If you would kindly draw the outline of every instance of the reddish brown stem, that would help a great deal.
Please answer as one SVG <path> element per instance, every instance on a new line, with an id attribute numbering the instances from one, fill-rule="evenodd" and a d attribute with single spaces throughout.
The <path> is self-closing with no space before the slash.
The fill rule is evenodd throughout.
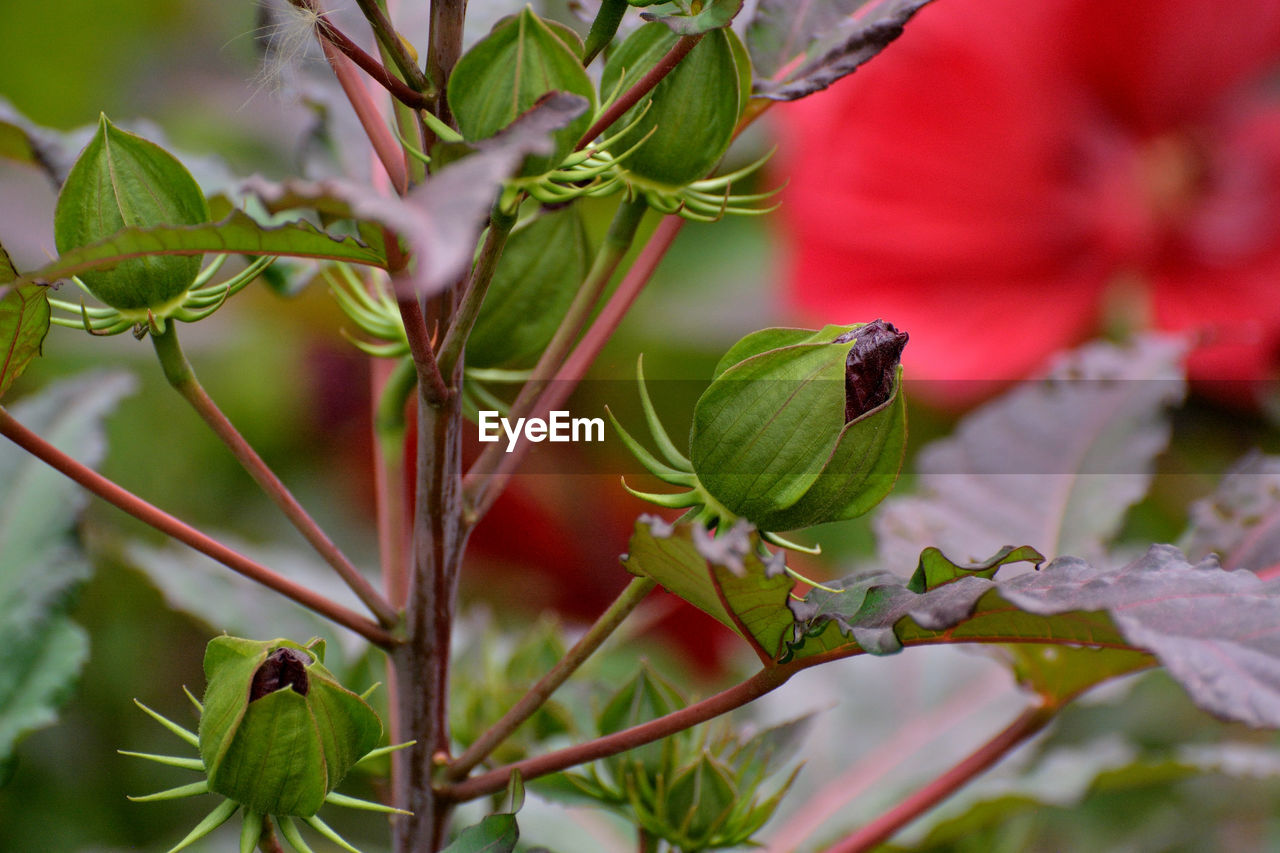
<path id="1" fill-rule="evenodd" d="M 957 791 L 972 779 L 995 764 L 1017 746 L 1044 728 L 1057 712 L 1057 705 L 1034 705 L 1019 715 L 1012 723 L 964 759 L 902 802 L 828 848 L 824 853 L 859 853 L 872 849 L 887 840 L 908 823 Z"/>
<path id="2" fill-rule="evenodd" d="M 321 36 L 318 28 L 317 37 L 326 58 L 354 111 L 377 156 L 397 193 L 403 195 L 408 189 L 408 172 L 403 151 L 399 143 L 390 131 L 349 59 L 329 40 Z"/>
<path id="3" fill-rule="evenodd" d="M 389 603 L 343 553 L 301 505 L 275 473 L 248 443 L 202 387 L 180 347 L 172 321 L 164 331 L 152 333 L 151 338 L 167 379 L 172 387 L 191 405 L 247 472 L 322 558 L 326 561 L 385 627 L 396 625 L 400 618 Z"/>
<path id="4" fill-rule="evenodd" d="M 17 422 L 7 411 L 0 407 L 0 433 L 28 452 L 97 496 L 136 518 L 245 576 L 354 631 L 380 647 L 392 648 L 397 642 L 388 632 L 371 620 L 320 595 L 251 560 L 154 506 L 62 452 Z"/>
<path id="5" fill-rule="evenodd" d="M 642 77 L 617 99 L 583 135 L 577 143 L 575 150 L 580 150 L 586 147 L 647 95 L 680 63 L 706 34 L 697 34 L 681 37 L 663 57 Z"/>
<path id="6" fill-rule="evenodd" d="M 749 679 L 707 699 L 652 721 L 578 745 L 517 762 L 472 777 L 464 782 L 439 789 L 440 796 L 453 801 L 466 801 L 497 792 L 506 788 L 513 770 L 519 770 L 525 781 L 591 761 L 626 751 L 684 730 L 743 706 L 781 686 L 799 667 L 775 666 L 759 671 Z"/>
<path id="7" fill-rule="evenodd" d="M 332 23 L 324 13 L 320 12 L 315 3 L 308 0 L 290 0 L 298 7 L 316 14 L 317 34 L 323 41 L 327 41 L 364 71 L 377 83 L 388 91 L 395 98 L 408 106 L 418 109 L 425 109 L 429 103 L 425 95 L 415 90 L 389 72 L 382 63 L 365 51 Z"/>

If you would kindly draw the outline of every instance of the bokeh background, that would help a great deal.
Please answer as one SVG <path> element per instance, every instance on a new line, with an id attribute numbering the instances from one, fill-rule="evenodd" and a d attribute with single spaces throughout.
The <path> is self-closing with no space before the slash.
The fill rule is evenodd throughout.
<path id="1" fill-rule="evenodd" d="M 1127 517 L 1122 538 L 1133 543 L 1174 540 L 1184 527 L 1188 502 L 1209 493 L 1228 464 L 1250 448 L 1276 449 L 1274 379 L 1280 316 L 1280 5 L 1270 0 L 1107 3 L 1103 0 L 937 0 L 884 56 L 825 94 L 772 112 L 730 154 L 739 163 L 782 145 L 761 186 L 786 184 L 777 214 L 688 227 L 570 407 L 596 414 L 606 402 L 628 423 L 639 417 L 630 377 L 639 352 L 670 433 L 683 435 L 703 379 L 731 342 L 762 326 L 890 319 L 909 331 L 908 374 L 929 380 L 911 400 L 912 451 L 948 432 L 962 413 L 1039 369 L 1055 350 L 1152 326 L 1190 332 L 1209 349 L 1193 358 L 1193 397 L 1175 416 L 1174 439 L 1150 496 Z M 105 114 L 178 150 L 212 193 L 242 177 L 370 173 L 351 119 L 305 39 L 296 41 L 265 2 L 195 3 L 168 0 L 0 1 L 0 98 L 36 125 L 74 134 Z M 123 798 L 176 782 L 114 750 L 166 751 L 169 746 L 131 699 L 183 719 L 182 684 L 201 689 L 200 657 L 209 635 L 247 621 L 264 637 L 308 630 L 305 618 L 251 594 L 222 592 L 227 620 L 217 625 L 183 611 L 205 588 L 180 580 L 190 561 L 114 510 L 94 503 L 81 524 L 98 568 L 74 615 L 92 633 L 92 658 L 59 723 L 26 739 L 0 799 L 0 850 L 14 851 L 164 850 L 209 808 L 204 802 L 135 806 Z M 366 360 L 340 336 L 345 321 L 321 285 L 288 296 L 254 285 L 210 320 L 184 330 L 185 344 L 211 394 L 346 550 L 364 565 L 375 565 Z M 1080 778 L 1073 798 L 1003 812 L 927 849 L 1280 850 L 1276 766 L 1234 776 L 1152 771 L 1098 784 L 1100 766 L 1124 765 L 1124 752 L 1235 738 L 1270 741 L 1206 719 L 1157 674 L 1118 696 L 1068 712 L 1053 736 L 1060 760 Z M 547 611 L 574 625 L 592 618 L 628 580 L 617 561 L 641 505 L 617 486 L 618 473 L 636 470 L 614 443 L 535 458 L 475 536 L 463 592 L 469 611 L 461 646 L 487 633 L 518 636 Z M 164 385 L 147 343 L 56 328 L 13 395 L 16 400 L 61 377 L 109 363 L 135 374 L 141 387 L 110 420 L 106 473 L 164 508 L 308 576 L 294 536 L 201 424 Z M 887 805 L 914 777 L 894 768 L 921 759 L 932 741 L 902 721 L 927 711 L 934 732 L 953 736 L 930 760 L 960 754 L 1017 703 L 1007 677 L 983 658 L 944 651 L 844 668 L 801 685 L 760 712 L 780 719 L 823 703 L 829 717 L 857 724 L 867 743 L 848 747 L 866 761 L 810 765 L 859 793 Z M 600 676 L 618 683 L 641 655 L 702 696 L 752 668 L 712 621 L 662 599 L 645 613 L 645 629 L 609 659 Z M 0 240 L 21 269 L 52 255 L 53 186 L 38 170 L 0 160 Z M 585 812 L 551 809 L 530 820 L 553 851 L 630 849 L 617 827 Z M 814 531 L 826 554 L 797 564 L 813 577 L 834 577 L 875 551 L 870 524 L 861 520 Z M 1010 797 L 1053 787 L 1071 775 L 1035 764 L 1014 773 Z M 346 638 L 340 665 L 358 681 L 376 680 L 379 667 Z M 369 850 L 386 842 L 377 819 L 333 819 Z M 513 5 L 471 0 L 474 34 Z M 423 11 L 402 3 L 410 39 L 423 43 Z M 603 233 L 610 204 L 592 208 L 591 231 Z M 551 2 L 539 10 L 573 22 L 567 5 Z M 1178 813 L 1176 834 L 1155 829 Z"/>

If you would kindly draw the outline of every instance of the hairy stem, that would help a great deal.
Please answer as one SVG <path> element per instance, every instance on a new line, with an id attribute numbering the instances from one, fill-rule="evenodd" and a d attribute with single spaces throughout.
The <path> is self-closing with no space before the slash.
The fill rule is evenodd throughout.
<path id="1" fill-rule="evenodd" d="M 395 626 L 399 621 L 397 613 L 386 600 L 338 548 L 219 409 L 199 383 L 177 340 L 175 324 L 170 321 L 164 331 L 152 334 L 152 340 L 169 384 L 183 396 L 222 441 L 244 468 L 308 542 L 335 571 L 385 627 Z"/>
<path id="2" fill-rule="evenodd" d="M 576 145 L 576 151 L 586 147 L 647 95 L 680 63 L 706 34 L 697 34 L 688 36 L 682 36 L 662 58 L 642 77 L 618 98 L 583 135 Z"/>
<path id="3" fill-rule="evenodd" d="M 630 248 L 647 207 L 642 198 L 623 199 L 617 210 L 607 235 L 585 279 L 551 341 L 547 346 L 511 407 L 510 418 L 526 417 L 535 411 L 552 378 L 556 375 L 616 269 Z M 467 488 L 475 519 L 479 519 L 497 497 L 524 454 L 518 445 L 516 453 L 505 453 L 500 444 L 490 444 L 485 449 L 467 474 Z"/>
<path id="4" fill-rule="evenodd" d="M 975 777 L 995 764 L 1017 746 L 1044 728 L 1053 719 L 1058 707 L 1052 704 L 1037 704 L 1027 709 L 1000 732 L 964 759 L 902 802 L 828 848 L 826 853 L 859 853 L 870 850 L 886 841 L 907 824 L 958 790 Z"/>
<path id="5" fill-rule="evenodd" d="M 776 689 L 788 680 L 799 668 L 791 666 L 773 666 L 759 671 L 749 679 L 707 699 L 646 723 L 578 745 L 527 759 L 480 774 L 455 785 L 441 787 L 440 794 L 454 801 L 465 801 L 497 792 L 505 788 L 513 770 L 519 770 L 526 781 L 644 745 L 709 720 L 747 704 Z"/>
<path id="6" fill-rule="evenodd" d="M 258 844 L 259 853 L 285 853 L 285 852 L 278 839 L 274 830 L 274 825 L 270 817 L 264 817 L 262 829 Z"/>
<path id="7" fill-rule="evenodd" d="M 517 221 L 517 213 L 505 213 L 496 204 L 491 213 L 490 222 L 478 259 L 464 287 L 457 310 L 441 344 L 437 357 L 441 373 L 449 374 L 461 356 L 469 336 L 479 315 L 484 299 L 511 231 Z"/>
<path id="8" fill-rule="evenodd" d="M 451 763 L 446 775 L 452 782 L 461 780 L 543 705 L 558 688 L 585 662 L 654 588 L 656 582 L 647 578 L 634 578 L 619 596 L 597 620 L 583 637 L 499 720 L 479 737 L 466 751 Z"/>
<path id="9" fill-rule="evenodd" d="M 380 647 L 391 648 L 396 642 L 389 632 L 371 620 L 255 562 L 161 510 L 54 447 L 14 419 L 4 408 L 0 406 L 0 433 L 32 455 L 66 476 L 93 494 L 141 521 L 252 580 L 267 587 L 337 623 L 354 631 Z"/>

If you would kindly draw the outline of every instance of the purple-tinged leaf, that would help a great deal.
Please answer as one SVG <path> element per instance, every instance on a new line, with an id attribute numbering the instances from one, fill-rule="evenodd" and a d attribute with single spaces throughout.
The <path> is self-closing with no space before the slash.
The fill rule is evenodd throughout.
<path id="1" fill-rule="evenodd" d="M 760 77 L 772 77 L 791 61 L 804 54 L 825 35 L 829 33 L 865 5 L 869 0 L 760 0 L 746 32 L 746 41 L 755 71 Z"/>
<path id="2" fill-rule="evenodd" d="M 1040 571 L 1002 582 L 967 576 L 922 594 L 910 591 L 899 579 L 886 573 L 851 577 L 843 582 L 845 592 L 812 591 L 803 602 L 791 605 L 797 617 L 797 638 L 788 651 L 799 659 L 826 651 L 892 653 L 907 645 L 953 642 L 1060 644 L 1149 653 L 1171 673 L 1199 707 L 1219 717 L 1263 728 L 1280 726 L 1280 580 L 1265 582 L 1248 571 L 1225 571 L 1212 559 L 1191 565 L 1175 547 L 1156 544 L 1141 558 L 1119 569 L 1099 569 L 1073 556 L 1057 559 Z M 1139 668 L 1143 661 L 1135 656 L 1122 661 L 1108 660 L 1097 681 L 1116 673 L 1116 668 Z M 1077 692 L 1089 683 L 1077 668 L 1071 689 Z"/>
<path id="3" fill-rule="evenodd" d="M 781 81 L 759 80 L 756 85 L 756 94 L 770 99 L 788 101 L 798 99 L 824 89 L 870 60 L 901 35 L 905 24 L 931 0 L 884 0 L 865 13 L 848 19 L 828 35 L 807 47 L 806 52 L 812 57 Z"/>
<path id="4" fill-rule="evenodd" d="M 1195 559 L 1216 552 L 1226 568 L 1259 571 L 1280 564 L 1280 457 L 1252 452 L 1236 463 L 1226 474 L 1214 494 L 1193 504 L 1191 508 L 1191 525 L 1186 535 L 1186 550 Z"/>
<path id="5" fill-rule="evenodd" d="M 486 223 L 491 208 L 505 181 L 515 174 L 528 155 L 546 156 L 553 151 L 552 133 L 568 124 L 588 106 L 585 98 L 554 91 L 499 133 L 472 146 L 476 152 L 448 165 L 402 198 L 379 195 L 367 187 L 336 180 L 319 182 L 287 181 L 279 184 L 256 178 L 246 183 L 246 190 L 260 198 L 271 212 L 307 206 L 329 216 L 355 219 L 361 223 L 378 223 L 402 237 L 414 259 L 413 279 L 419 295 L 434 294 L 453 284 L 469 267 L 474 255 L 475 244 Z"/>
<path id="6" fill-rule="evenodd" d="M 775 660 L 791 632 L 793 617 L 787 606 L 788 596 L 795 583 L 784 571 L 783 555 L 779 553 L 767 561 L 761 559 L 761 543 L 755 531 L 744 522 L 714 537 L 699 525 L 668 525 L 657 517 L 640 516 L 623 563 L 634 574 L 653 579 L 674 594 L 693 604 L 748 640 L 762 660 Z"/>
<path id="7" fill-rule="evenodd" d="M 1100 562 L 1126 511 L 1148 491 L 1156 456 L 1165 448 L 1170 434 L 1165 409 L 1182 401 L 1186 389 L 1179 365 L 1185 346 L 1178 339 L 1147 337 L 1126 346 L 1094 343 L 1061 357 L 1045 379 L 1026 382 L 965 417 L 952 436 L 927 446 L 918 457 L 919 494 L 887 500 L 875 519 L 881 567 L 911 567 L 922 549 L 934 545 L 957 561 L 980 561 L 1008 542 L 1027 543 L 1050 558 L 1069 553 Z"/>

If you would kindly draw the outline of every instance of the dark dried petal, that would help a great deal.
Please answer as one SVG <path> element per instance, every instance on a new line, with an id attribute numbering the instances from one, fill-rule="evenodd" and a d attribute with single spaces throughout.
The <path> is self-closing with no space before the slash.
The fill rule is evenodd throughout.
<path id="1" fill-rule="evenodd" d="M 908 339 L 907 332 L 900 332 L 890 323 L 878 320 L 841 335 L 835 339 L 835 343 L 855 342 L 847 356 L 845 378 L 846 384 L 845 422 L 849 423 L 884 403 L 890 398 L 900 359 Z"/>
<path id="2" fill-rule="evenodd" d="M 294 649 L 283 647 L 275 650 L 255 672 L 251 685 L 249 700 L 251 702 L 289 686 L 296 692 L 305 696 L 309 690 L 309 682 L 306 667 L 310 660 L 307 655 Z"/>

